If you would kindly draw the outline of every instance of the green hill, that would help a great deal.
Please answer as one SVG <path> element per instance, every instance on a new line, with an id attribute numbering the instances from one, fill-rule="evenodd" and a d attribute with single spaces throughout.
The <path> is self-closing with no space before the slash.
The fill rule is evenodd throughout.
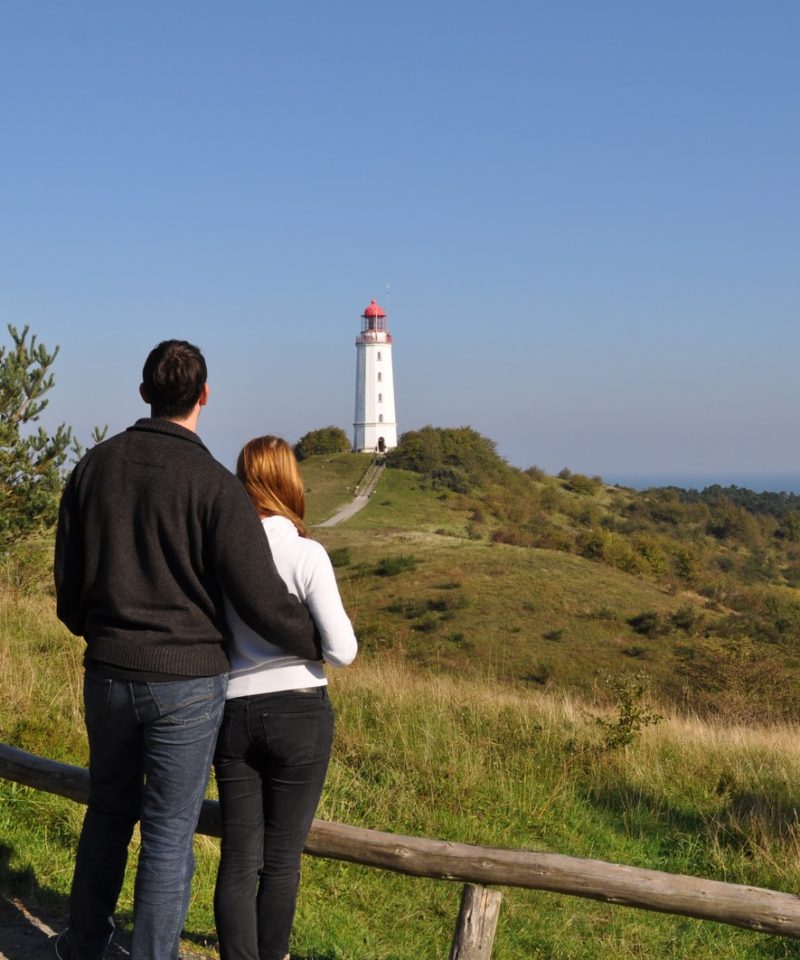
<path id="1" fill-rule="evenodd" d="M 515 471 L 496 456 L 491 443 L 464 429 L 445 434 L 431 428 L 391 460 L 366 508 L 339 527 L 314 530 L 333 558 L 346 604 L 361 639 L 362 653 L 351 668 L 331 674 L 331 695 L 337 711 L 337 738 L 319 816 L 364 827 L 494 846 L 540 849 L 790 891 L 800 882 L 796 724 L 761 723 L 795 716 L 798 604 L 792 570 L 797 567 L 793 501 L 766 502 L 734 491 L 650 491 L 639 495 L 581 475 Z M 82 643 L 55 620 L 50 570 L 51 541 L 18 543 L 0 562 L 0 651 L 6 680 L 0 700 L 0 739 L 44 756 L 85 765 L 87 757 L 81 711 Z M 291 955 L 299 960 L 398 960 L 445 955 L 458 909 L 459 884 L 411 878 L 340 862 L 306 858 Z M 608 957 L 797 960 L 797 943 L 729 927 L 546 893 L 507 888 L 493 956 L 500 960 L 604 960 Z M 70 801 L 0 780 L 0 891 L 63 924 L 82 808 Z M 312 522 L 319 522 L 351 499 L 372 458 L 339 453 L 302 462 Z M 212 903 L 219 844 L 200 837 L 187 935 L 192 949 L 216 957 Z M 132 918 L 133 882 L 130 869 L 116 916 L 124 928 Z M 650 705 L 642 675 L 648 674 L 660 704 Z"/>
<path id="2" fill-rule="evenodd" d="M 672 706 L 739 718 L 798 718 L 796 691 L 800 675 L 800 595 L 793 584 L 799 549 L 790 532 L 793 513 L 758 512 L 759 499 L 737 503 L 717 488 L 707 496 L 676 490 L 631 491 L 565 471 L 559 477 L 511 468 L 494 454 L 491 442 L 479 437 L 480 461 L 468 450 L 461 461 L 439 462 L 427 449 L 427 460 L 410 458 L 400 443 L 366 508 L 339 527 L 315 531 L 336 564 L 342 592 L 365 651 L 398 650 L 412 662 L 439 669 L 486 675 L 518 684 L 595 691 L 610 677 L 634 671 L 646 671 L 660 700 Z M 302 463 L 312 520 L 319 521 L 347 500 L 369 461 L 364 455 L 342 454 L 332 458 L 312 457 Z"/>

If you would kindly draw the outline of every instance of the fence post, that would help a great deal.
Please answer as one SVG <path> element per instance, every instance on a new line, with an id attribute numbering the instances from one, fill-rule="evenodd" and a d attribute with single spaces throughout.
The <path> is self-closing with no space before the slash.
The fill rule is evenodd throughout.
<path id="1" fill-rule="evenodd" d="M 450 960 L 490 960 L 502 897 L 501 893 L 476 884 L 466 884 L 463 888 L 459 916 L 451 947 Z"/>

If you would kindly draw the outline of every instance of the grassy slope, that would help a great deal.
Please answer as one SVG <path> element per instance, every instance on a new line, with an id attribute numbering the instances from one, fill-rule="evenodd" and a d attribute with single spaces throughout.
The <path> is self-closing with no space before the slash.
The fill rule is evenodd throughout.
<path id="1" fill-rule="evenodd" d="M 531 683 L 589 689 L 609 675 L 643 667 L 663 687 L 670 685 L 673 648 L 681 633 L 650 640 L 637 634 L 626 620 L 646 610 L 668 615 L 688 605 L 703 610 L 706 602 L 694 595 L 670 593 L 656 584 L 570 554 L 467 539 L 469 513 L 458 495 L 442 496 L 420 484 L 418 475 L 402 470 L 386 470 L 367 508 L 339 527 L 314 533 L 330 550 L 347 550 L 350 561 L 338 569 L 342 593 L 362 642 L 367 649 L 400 648 L 418 663 Z M 386 578 L 375 574 L 379 560 L 399 555 L 415 557 L 417 568 Z M 313 471 L 316 465 L 310 462 L 303 469 Z M 312 496 L 316 478 L 312 472 Z"/>
<path id="2" fill-rule="evenodd" d="M 326 456 L 316 456 L 301 464 L 306 487 L 307 511 L 307 519 L 310 524 L 318 523 L 330 516 L 351 499 L 354 489 L 364 474 L 373 457 L 369 454 L 335 454 Z"/>
<path id="3" fill-rule="evenodd" d="M 597 731 L 579 703 L 537 691 L 513 691 L 482 680 L 424 676 L 391 655 L 366 660 L 334 677 L 332 692 L 338 715 L 337 743 L 320 816 L 368 827 L 489 845 L 542 849 L 792 890 L 800 883 L 800 832 L 791 812 L 799 777 L 795 731 L 734 730 L 677 720 L 644 731 L 640 741 L 621 753 L 597 752 Z M 305 863 L 293 957 L 320 960 L 407 960 L 445 955 L 458 909 L 459 885 L 413 879 L 349 865 L 308 859 Z M 494 960 L 608 958 L 798 958 L 797 945 L 723 927 L 541 893 L 506 890 Z M 34 751 L 80 762 L 85 758 L 77 707 L 80 643 L 52 630 L 63 652 L 37 664 L 30 627 L 48 617 L 45 605 L 26 603 L 17 619 L 15 644 L 4 663 L 6 682 L 21 698 L 2 705 L 2 735 Z M 81 810 L 74 803 L 0 782 L 0 821 L 5 857 L 0 874 L 4 888 L 63 913 Z M 214 936 L 210 899 L 217 856 L 216 841 L 198 838 L 198 872 L 187 929 L 194 943 Z M 16 726 L 15 714 L 22 710 L 51 718 L 49 723 Z M 120 918 L 129 921 L 132 893 L 129 878 L 120 905 Z"/>
<path id="4" fill-rule="evenodd" d="M 644 731 L 640 740 L 621 752 L 598 752 L 598 730 L 581 703 L 555 693 L 558 684 L 590 687 L 596 678 L 642 662 L 624 651 L 632 642 L 649 647 L 643 664 L 658 680 L 669 677 L 669 642 L 636 638 L 624 620 L 643 609 L 670 610 L 700 600 L 672 595 L 643 580 L 567 554 L 465 539 L 470 513 L 462 498 L 421 489 L 414 474 L 388 470 L 368 507 L 347 524 L 318 534 L 331 550 L 349 551 L 349 562 L 338 568 L 342 590 L 366 648 L 356 666 L 333 677 L 339 728 L 321 816 L 379 829 L 499 846 L 536 848 L 792 890 L 800 885 L 800 837 L 795 810 L 799 781 L 795 730 L 743 730 L 673 719 Z M 309 859 L 304 868 L 293 957 L 313 960 L 393 960 L 445 956 L 458 908 L 459 886 Z M 713 925 L 534 892 L 506 890 L 494 959 L 602 960 L 606 957 L 800 960 L 799 945 Z M 86 763 L 79 697 L 82 642 L 67 635 L 54 619 L 52 600 L 23 569 L 10 578 L 27 589 L 0 588 L 0 663 L 5 681 L 0 696 L 0 738 L 44 755 Z M 0 877 L 3 887 L 64 912 L 81 809 L 70 802 L 0 781 Z M 334 508 L 364 469 L 358 459 L 346 457 L 305 465 L 312 516 L 320 519 Z M 195 892 L 187 928 L 195 943 L 213 934 L 211 892 L 217 856 L 216 842 L 200 837 Z M 379 561 L 400 555 L 416 557 L 417 566 L 386 578 L 375 573 Z M 122 919 L 130 917 L 130 881 L 119 906 Z M 326 499 L 324 510 L 315 506 L 315 491 Z M 491 676 L 516 681 L 498 685 Z"/>

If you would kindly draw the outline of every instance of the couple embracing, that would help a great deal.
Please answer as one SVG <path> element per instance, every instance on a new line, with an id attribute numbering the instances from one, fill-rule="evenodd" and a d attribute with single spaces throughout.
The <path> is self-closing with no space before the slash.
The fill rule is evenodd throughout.
<path id="1" fill-rule="evenodd" d="M 202 352 L 184 340 L 159 343 L 145 361 L 140 393 L 152 414 L 87 453 L 73 471 L 63 494 L 56 542 L 55 571 L 58 617 L 86 641 L 84 703 L 90 755 L 90 797 L 77 852 L 68 927 L 55 942 L 60 960 L 101 960 L 114 932 L 113 915 L 123 880 L 132 828 L 140 822 L 141 844 L 134 889 L 133 960 L 177 960 L 179 938 L 188 907 L 193 867 L 192 841 L 213 760 L 224 828 L 214 906 L 222 960 L 284 960 L 288 955 L 302 851 L 320 796 L 332 747 L 333 721 L 322 660 L 337 667 L 353 661 L 357 643 L 340 599 L 332 566 L 322 546 L 306 537 L 302 481 L 291 448 L 276 437 L 261 437 L 247 443 L 239 455 L 236 478 L 214 460 L 197 435 L 198 417 L 210 394 Z"/>

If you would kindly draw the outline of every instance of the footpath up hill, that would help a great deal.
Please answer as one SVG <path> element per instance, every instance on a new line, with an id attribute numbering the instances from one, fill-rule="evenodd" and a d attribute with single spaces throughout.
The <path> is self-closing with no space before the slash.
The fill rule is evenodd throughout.
<path id="1" fill-rule="evenodd" d="M 565 470 L 555 478 L 534 467 L 524 472 L 508 466 L 495 452 L 493 442 L 471 431 L 429 428 L 404 435 L 367 507 L 340 527 L 314 533 L 331 552 L 345 600 L 365 651 L 397 649 L 412 662 L 534 686 L 600 691 L 608 680 L 626 673 L 646 672 L 663 703 L 703 713 L 721 713 L 741 719 L 797 719 L 796 692 L 800 673 L 800 597 L 796 585 L 800 568 L 800 518 L 791 495 L 760 495 L 734 488 L 698 492 L 664 488 L 639 493 Z M 339 454 L 333 457 L 312 457 L 301 464 L 307 485 L 310 520 L 318 523 L 346 503 L 371 460 L 368 455 Z"/>

